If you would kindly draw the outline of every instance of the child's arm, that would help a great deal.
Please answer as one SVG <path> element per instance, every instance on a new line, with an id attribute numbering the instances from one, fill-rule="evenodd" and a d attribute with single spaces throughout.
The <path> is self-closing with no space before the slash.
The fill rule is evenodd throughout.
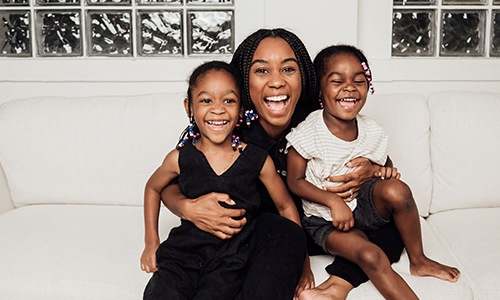
<path id="1" fill-rule="evenodd" d="M 333 226 L 340 230 L 346 231 L 350 229 L 354 226 L 354 220 L 352 212 L 341 197 L 334 193 L 316 187 L 305 179 L 305 173 L 307 162 L 293 147 L 290 147 L 287 157 L 287 180 L 288 186 L 291 192 L 304 199 L 327 206 L 330 210 L 332 214 Z"/>
<path id="2" fill-rule="evenodd" d="M 400 179 L 401 174 L 399 173 L 398 169 L 393 166 L 393 162 L 388 155 L 385 165 L 377 170 L 374 175 L 381 178 L 382 180 L 387 179 L 393 178 L 396 179 Z"/>
<path id="3" fill-rule="evenodd" d="M 145 244 L 145 248 L 141 257 L 141 270 L 148 272 L 154 272 L 157 270 L 156 255 L 156 251 L 160 244 L 159 238 L 158 225 L 160 206 L 160 194 L 163 188 L 169 184 L 171 180 L 178 176 L 180 171 L 178 164 L 178 150 L 172 150 L 165 158 L 162 164 L 151 176 L 147 182 L 145 187 L 144 200 Z"/>

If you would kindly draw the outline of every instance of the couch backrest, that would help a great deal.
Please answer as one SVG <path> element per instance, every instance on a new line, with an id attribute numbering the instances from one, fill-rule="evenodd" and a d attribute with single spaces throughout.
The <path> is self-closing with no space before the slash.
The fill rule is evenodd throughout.
<path id="1" fill-rule="evenodd" d="M 427 216 L 429 212 L 429 207 L 431 202 L 432 180 L 432 172 L 429 148 L 429 136 L 430 118 L 425 97 L 419 94 L 376 94 L 370 95 L 362 112 L 376 121 L 385 128 L 388 133 L 390 141 L 389 154 L 394 164 L 402 174 L 401 179 L 407 183 L 411 188 L 416 202 L 418 206 L 420 215 Z"/>
<path id="2" fill-rule="evenodd" d="M 488 207 L 500 207 L 500 157 L 499 153 L 500 145 L 500 94 L 490 93 L 464 92 L 440 92 L 428 95 L 428 101 L 431 117 L 431 151 L 434 180 L 433 198 L 431 206 L 431 213 L 447 210 L 465 208 Z"/>
<path id="3" fill-rule="evenodd" d="M 0 161 L 5 173 L 13 202 L 16 207 L 32 204 L 66 203 L 73 204 L 97 204 L 142 205 L 144 185 L 151 174 L 161 163 L 166 153 L 175 147 L 177 139 L 188 121 L 182 104 L 184 93 L 172 93 L 127 97 L 114 97 L 66 98 L 49 97 L 14 100 L 3 104 L 0 108 Z"/>

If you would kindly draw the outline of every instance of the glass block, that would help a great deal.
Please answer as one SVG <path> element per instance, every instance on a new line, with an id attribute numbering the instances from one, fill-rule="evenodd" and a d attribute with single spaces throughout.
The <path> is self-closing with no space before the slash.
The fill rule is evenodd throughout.
<path id="1" fill-rule="evenodd" d="M 408 5 L 432 5 L 436 4 L 436 0 L 394 0 L 393 3 L 393 5 L 401 5 L 399 6 Z"/>
<path id="2" fill-rule="evenodd" d="M 233 0 L 186 0 L 188 5 L 231 5 L 233 4 Z"/>
<path id="3" fill-rule="evenodd" d="M 89 56 L 132 56 L 131 35 L 131 11 L 129 10 L 125 11 L 114 10 L 110 11 L 87 11 L 87 22 L 89 38 L 88 39 L 88 52 Z"/>
<path id="4" fill-rule="evenodd" d="M 394 10 L 393 15 L 392 51 L 392 56 L 430 56 L 434 55 L 435 25 L 435 18 L 436 14 L 434 10 L 422 10 L 418 11 L 400 10 Z"/>
<path id="5" fill-rule="evenodd" d="M 30 27 L 30 12 L 27 10 L 23 11 L 7 10 L 0 10 L 0 19 L 2 23 L 0 27 L 0 56 L 31 56 Z"/>
<path id="6" fill-rule="evenodd" d="M 443 1 L 442 4 L 445 5 L 485 5 L 487 4 L 489 0 L 441 0 Z"/>
<path id="7" fill-rule="evenodd" d="M 28 6 L 29 4 L 29 0 L 0 0 L 0 6 Z"/>
<path id="8" fill-rule="evenodd" d="M 165 5 L 163 4 L 170 5 L 180 5 L 184 2 L 181 0 L 137 0 L 137 4 L 142 5 Z"/>
<path id="9" fill-rule="evenodd" d="M 131 4 L 131 0 L 87 0 L 87 4 L 90 5 L 129 5 Z"/>
<path id="10" fill-rule="evenodd" d="M 188 13 L 188 54 L 229 54 L 233 52 L 234 44 L 234 27 L 233 16 L 234 12 L 232 10 L 206 11 L 194 11 L 190 10 Z"/>
<path id="11" fill-rule="evenodd" d="M 36 30 L 37 52 L 39 56 L 82 56 L 80 22 L 80 11 L 70 11 L 60 10 L 54 11 L 40 10 L 36 12 Z"/>
<path id="12" fill-rule="evenodd" d="M 170 11 L 139 11 L 137 15 L 138 28 L 137 32 L 139 33 L 138 40 L 138 54 L 146 56 L 159 55 L 183 55 L 182 46 L 183 42 L 182 37 L 182 10 L 172 10 Z"/>
<path id="13" fill-rule="evenodd" d="M 491 45 L 491 49 L 490 56 L 500 56 L 500 10 L 493 10 L 492 13 L 492 26 Z"/>
<path id="14" fill-rule="evenodd" d="M 447 10 L 442 10 L 442 21 L 440 53 L 441 56 L 480 56 L 484 55 L 484 43 L 485 25 L 486 11 Z"/>
<path id="15" fill-rule="evenodd" d="M 78 5 L 80 4 L 80 0 L 36 0 L 36 4 L 39 5 Z"/>

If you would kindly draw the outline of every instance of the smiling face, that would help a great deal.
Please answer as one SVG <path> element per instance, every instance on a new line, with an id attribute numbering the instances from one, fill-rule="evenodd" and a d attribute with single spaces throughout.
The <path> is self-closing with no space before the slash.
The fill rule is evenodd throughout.
<path id="1" fill-rule="evenodd" d="M 234 79 L 227 71 L 221 70 L 212 70 L 199 77 L 191 92 L 191 109 L 189 109 L 190 102 L 186 99 L 184 102 L 186 112 L 191 113 L 195 120 L 201 135 L 197 142 L 198 147 L 204 147 L 210 144 L 226 144 L 231 145 L 231 137 L 235 126 L 240 116 L 240 92 Z"/>
<path id="2" fill-rule="evenodd" d="M 271 137 L 277 137 L 285 132 L 288 126 L 301 94 L 302 90 L 301 76 L 299 67 L 296 56 L 288 43 L 282 38 L 269 37 L 262 40 L 254 53 L 251 64 L 249 75 L 249 87 L 251 100 L 259 116 L 258 120 Z"/>
<path id="3" fill-rule="evenodd" d="M 368 85 L 362 65 L 358 58 L 351 54 L 339 54 L 333 56 L 326 60 L 325 72 L 320 79 L 321 96 L 324 106 L 324 110 L 325 122 L 329 120 L 334 122 L 341 121 L 353 121 L 366 102 L 368 91 Z"/>

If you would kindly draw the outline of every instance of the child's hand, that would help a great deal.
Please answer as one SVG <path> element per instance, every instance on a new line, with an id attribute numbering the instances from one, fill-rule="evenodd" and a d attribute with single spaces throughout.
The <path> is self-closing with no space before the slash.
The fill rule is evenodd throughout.
<path id="1" fill-rule="evenodd" d="M 154 242 L 156 243 L 151 243 L 147 244 L 141 256 L 141 269 L 146 272 L 148 273 L 152 273 L 157 271 L 156 251 L 157 250 L 159 246 L 159 242 Z"/>
<path id="2" fill-rule="evenodd" d="M 398 171 L 398 169 L 394 167 L 382 167 L 377 171 L 376 171 L 374 175 L 375 177 L 379 177 L 383 180 L 385 179 L 389 179 L 393 178 L 396 179 L 400 179 L 401 175 Z"/>
<path id="3" fill-rule="evenodd" d="M 334 227 L 342 231 L 347 231 L 351 229 L 354 225 L 354 219 L 353 214 L 351 210 L 344 201 L 339 201 L 330 207 L 331 212 L 333 221 L 332 222 Z"/>

